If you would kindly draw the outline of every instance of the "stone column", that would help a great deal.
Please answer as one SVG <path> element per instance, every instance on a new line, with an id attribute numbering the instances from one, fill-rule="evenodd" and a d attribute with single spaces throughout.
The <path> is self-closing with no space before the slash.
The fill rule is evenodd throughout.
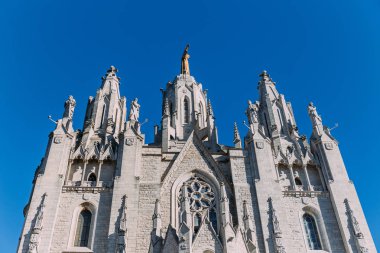
<path id="1" fill-rule="evenodd" d="M 289 164 L 289 168 L 291 173 L 291 181 L 293 190 L 297 190 L 296 187 L 295 178 L 293 169 L 293 165 L 291 164 Z"/>
<path id="2" fill-rule="evenodd" d="M 81 186 L 83 186 L 84 182 L 85 173 L 86 171 L 86 167 L 88 163 L 87 159 L 86 161 L 85 159 L 83 168 L 82 173 L 81 182 Z"/>
<path id="3" fill-rule="evenodd" d="M 307 184 L 306 187 L 307 185 L 307 190 L 309 191 L 313 190 L 311 186 L 310 180 L 309 177 L 307 170 L 307 165 L 305 165 L 307 164 L 303 165 L 303 169 L 307 180 Z"/>

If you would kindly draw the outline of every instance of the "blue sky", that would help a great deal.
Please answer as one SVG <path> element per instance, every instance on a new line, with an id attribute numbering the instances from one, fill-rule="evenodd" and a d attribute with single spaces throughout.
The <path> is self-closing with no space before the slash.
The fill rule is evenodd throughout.
<path id="1" fill-rule="evenodd" d="M 380 140 L 377 130 L 380 120 L 378 103 L 380 87 L 380 2 L 375 0 L 357 1 L 348 0 L 272 1 L 191 1 L 46 1 L 28 1 L 14 0 L 0 2 L 0 103 L 2 143 L 0 150 L 2 163 L 0 170 L 3 179 L 0 185 L 0 216 L 2 220 L 0 228 L 0 252 L 14 252 L 23 224 L 22 209 L 29 199 L 34 171 L 44 154 L 49 132 L 55 127 L 46 117 L 51 114 L 54 120 L 62 116 L 64 100 L 71 94 L 77 101 L 74 122 L 74 128 L 81 128 L 87 97 L 95 94 L 100 84 L 100 78 L 111 64 L 117 66 L 121 79 L 121 92 L 130 101 L 135 97 L 139 98 L 142 117 L 150 120 L 143 127 L 148 142 L 152 140 L 154 124 L 160 122 L 161 98 L 160 89 L 179 72 L 181 54 L 186 43 L 190 43 L 190 66 L 192 75 L 208 89 L 213 105 L 221 143 L 232 145 L 233 122 L 237 120 L 242 136 L 248 131 L 242 123 L 247 99 L 256 100 L 258 75 L 263 69 L 267 70 L 287 100 L 292 103 L 300 132 L 309 136 L 312 130 L 306 111 L 308 101 L 313 101 L 322 115 L 325 125 L 331 127 L 337 122 L 340 126 L 331 133 L 339 140 L 341 150 L 348 172 L 356 187 L 376 244 L 380 247 L 380 206 L 378 186 L 380 174 L 377 150 Z"/>

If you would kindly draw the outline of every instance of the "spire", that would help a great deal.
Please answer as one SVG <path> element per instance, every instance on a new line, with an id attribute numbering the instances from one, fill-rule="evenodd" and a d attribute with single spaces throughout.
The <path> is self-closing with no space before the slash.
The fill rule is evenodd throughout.
<path id="1" fill-rule="evenodd" d="M 118 71 L 117 67 L 116 69 L 112 64 L 109 69 L 107 71 L 103 79 L 112 77 L 116 77 L 119 79 L 121 79 L 116 76 L 116 74 Z"/>
<path id="2" fill-rule="evenodd" d="M 234 139 L 233 141 L 235 145 L 235 148 L 242 148 L 240 135 L 238 129 L 237 124 L 238 123 L 234 122 Z"/>
<path id="3" fill-rule="evenodd" d="M 152 217 L 153 223 L 153 229 L 155 229 L 157 234 L 157 236 L 161 236 L 159 235 L 161 228 L 161 213 L 160 200 L 158 199 L 156 199 L 154 213 Z"/>
<path id="4" fill-rule="evenodd" d="M 273 206 L 272 198 L 270 197 L 268 200 L 270 217 L 272 221 L 272 225 L 273 231 L 272 229 L 273 237 L 273 242 L 276 248 L 276 252 L 282 253 L 286 253 L 285 249 L 282 242 L 282 232 L 280 228 L 279 221 L 275 210 Z"/>
<path id="5" fill-rule="evenodd" d="M 260 76 L 262 81 L 270 81 L 274 84 L 272 81 L 272 80 L 266 70 L 262 70 L 264 71 L 258 76 Z"/>
<path id="6" fill-rule="evenodd" d="M 214 113 L 212 108 L 210 99 L 208 99 L 207 110 L 207 114 L 210 116 L 214 116 Z"/>
<path id="7" fill-rule="evenodd" d="M 245 199 L 243 202 L 243 217 L 244 225 L 246 232 L 249 228 L 253 233 L 253 226 L 252 219 L 251 214 L 250 216 L 248 209 L 247 202 Z"/>
<path id="8" fill-rule="evenodd" d="M 189 44 L 187 44 L 184 50 L 181 61 L 181 74 L 185 75 L 189 75 L 190 77 L 189 61 L 187 60 L 191 57 L 190 56 L 188 53 L 189 48 Z"/>
<path id="9" fill-rule="evenodd" d="M 164 114 L 163 116 L 168 116 L 170 115 L 170 111 L 168 98 L 165 98 L 164 105 L 164 111 L 163 115 Z"/>
<path id="10" fill-rule="evenodd" d="M 125 194 L 122 198 L 122 211 L 120 219 L 118 235 L 117 252 L 118 253 L 125 253 L 126 251 L 126 246 L 127 226 L 127 217 L 126 213 L 127 207 L 127 197 Z"/>

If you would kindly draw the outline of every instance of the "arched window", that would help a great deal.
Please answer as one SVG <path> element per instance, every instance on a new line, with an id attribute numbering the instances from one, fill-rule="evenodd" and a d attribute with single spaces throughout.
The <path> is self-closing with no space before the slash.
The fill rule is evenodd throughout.
<path id="1" fill-rule="evenodd" d="M 78 219 L 75 237 L 74 246 L 82 247 L 86 247 L 88 246 L 90 230 L 92 214 L 89 210 L 85 209 L 80 212 Z"/>
<path id="2" fill-rule="evenodd" d="M 308 243 L 309 249 L 314 250 L 322 250 L 322 248 L 318 231 L 314 217 L 307 213 L 303 215 L 303 221 L 306 235 Z"/>
<path id="3" fill-rule="evenodd" d="M 185 124 L 189 123 L 190 119 L 189 103 L 188 99 L 189 98 L 185 97 L 184 102 L 184 123 L 187 123 Z"/>
<path id="4" fill-rule="evenodd" d="M 88 181 L 92 182 L 96 182 L 97 181 L 97 177 L 96 177 L 95 173 L 91 173 L 88 178 Z"/>
<path id="5" fill-rule="evenodd" d="M 295 180 L 295 184 L 298 186 L 302 186 L 302 182 L 299 177 L 296 177 Z"/>
<path id="6" fill-rule="evenodd" d="M 186 189 L 187 194 L 189 198 L 190 209 L 193 219 L 193 232 L 194 238 L 199 230 L 201 225 L 205 218 L 209 220 L 215 232 L 218 233 L 218 219 L 216 201 L 215 202 L 216 197 L 214 192 L 211 186 L 206 182 L 202 179 L 196 176 L 193 176 L 186 182 L 188 186 Z M 182 193 L 183 188 L 181 188 L 178 196 L 178 206 L 180 206 Z M 180 223 L 184 219 L 180 215 Z"/>

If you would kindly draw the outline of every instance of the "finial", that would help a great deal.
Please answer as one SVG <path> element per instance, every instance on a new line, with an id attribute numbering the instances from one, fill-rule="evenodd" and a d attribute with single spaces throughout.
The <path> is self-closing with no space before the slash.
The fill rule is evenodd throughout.
<path id="1" fill-rule="evenodd" d="M 238 129 L 237 123 L 235 121 L 234 124 L 234 137 L 233 141 L 235 145 L 235 148 L 241 148 L 241 140 L 240 135 Z"/>
<path id="2" fill-rule="evenodd" d="M 262 80 L 267 81 L 271 81 L 271 79 L 269 75 L 266 70 L 262 70 L 264 71 L 259 75 L 262 79 Z"/>
<path id="3" fill-rule="evenodd" d="M 188 53 L 189 48 L 189 44 L 187 44 L 184 50 L 181 61 L 181 74 L 186 75 L 190 75 L 189 63 L 188 58 L 189 60 L 190 56 Z"/>
<path id="4" fill-rule="evenodd" d="M 108 69 L 106 74 L 104 78 L 103 76 L 103 79 L 109 77 L 116 77 L 116 74 L 118 71 L 117 67 L 116 69 L 112 64 L 109 69 Z"/>
<path id="5" fill-rule="evenodd" d="M 214 115 L 213 110 L 212 108 L 210 98 L 208 101 L 207 109 L 208 115 L 213 116 Z"/>

